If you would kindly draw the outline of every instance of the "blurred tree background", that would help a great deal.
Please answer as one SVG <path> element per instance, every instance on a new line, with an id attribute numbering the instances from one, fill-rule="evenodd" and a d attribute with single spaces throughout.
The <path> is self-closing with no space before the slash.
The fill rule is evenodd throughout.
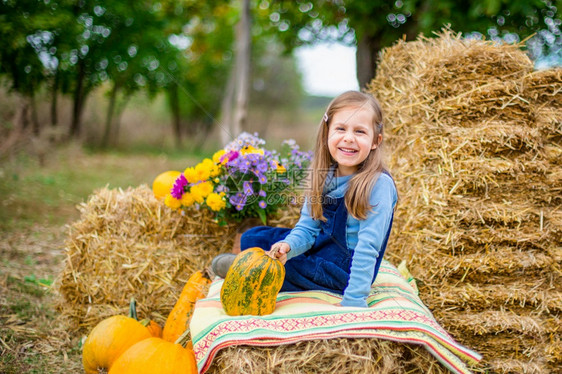
<path id="1" fill-rule="evenodd" d="M 298 0 L 294 1 L 272 0 L 141 0 L 0 0 L 0 157 L 8 156 L 32 138 L 46 138 L 49 145 L 74 139 L 91 147 L 115 148 L 136 142 L 142 146 L 163 149 L 182 146 L 201 147 L 206 143 L 219 144 L 222 132 L 257 131 L 275 136 L 280 127 L 299 126 L 306 116 L 301 109 L 315 103 L 321 109 L 327 100 L 311 100 L 303 90 L 300 75 L 292 51 L 299 46 L 326 41 L 343 43 L 357 48 L 357 79 L 361 88 L 374 77 L 378 51 L 401 38 L 413 40 L 421 33 L 428 35 L 446 25 L 468 37 L 493 39 L 498 42 L 517 43 L 528 38 L 525 49 L 538 64 L 561 64 L 562 44 L 560 10 L 562 0 L 476 0 L 464 1 L 403 0 L 389 1 Z M 228 122 L 238 120 L 239 127 L 231 128 Z M 245 48 L 242 38 L 248 38 Z"/>

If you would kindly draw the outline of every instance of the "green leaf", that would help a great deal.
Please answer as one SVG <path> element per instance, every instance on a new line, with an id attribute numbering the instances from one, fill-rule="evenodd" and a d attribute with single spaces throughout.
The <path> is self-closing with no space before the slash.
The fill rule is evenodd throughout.
<path id="1" fill-rule="evenodd" d="M 259 210 L 257 211 L 260 219 L 265 226 L 267 223 L 267 219 L 266 215 L 265 210 L 261 209 L 257 209 Z"/>

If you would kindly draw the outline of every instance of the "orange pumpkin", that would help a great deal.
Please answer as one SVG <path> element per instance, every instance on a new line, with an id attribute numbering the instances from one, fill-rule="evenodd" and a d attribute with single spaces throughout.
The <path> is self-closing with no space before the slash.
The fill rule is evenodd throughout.
<path id="1" fill-rule="evenodd" d="M 284 280 L 285 274 L 285 269 L 283 264 L 279 260 L 271 258 L 261 248 L 254 247 L 245 250 L 238 254 L 228 271 L 221 289 L 221 293 L 220 298 L 224 309 L 227 314 L 232 316 L 245 315 L 263 315 L 270 314 L 274 311 L 276 303 L 276 299 Z"/>
<path id="2" fill-rule="evenodd" d="M 161 338 L 163 333 L 162 327 L 156 322 L 152 320 L 148 319 L 144 319 L 139 322 L 144 326 L 145 326 L 153 337 L 157 337 Z"/>
<path id="3" fill-rule="evenodd" d="M 147 328 L 151 335 L 155 337 L 162 337 L 162 329 L 158 323 L 147 318 L 144 319 L 139 322 Z M 138 317 L 136 309 L 136 301 L 133 296 L 130 301 L 129 312 L 129 317 L 130 317 L 138 321 Z"/>
<path id="4" fill-rule="evenodd" d="M 184 348 L 185 339 L 180 338 L 176 343 L 169 342 L 160 338 L 152 337 L 139 342 L 132 346 L 117 359 L 109 371 L 109 374 L 194 374 L 198 373 L 194 354 L 192 350 Z M 188 339 L 190 334 L 186 334 Z"/>
<path id="5" fill-rule="evenodd" d="M 211 282 L 210 277 L 206 271 L 198 271 L 192 274 L 186 283 L 175 305 L 169 315 L 164 326 L 162 338 L 169 342 L 175 342 L 189 327 L 189 323 L 191 319 L 195 302 L 205 296 L 204 289 Z"/>
<path id="6" fill-rule="evenodd" d="M 151 337 L 149 330 L 139 322 L 132 318 L 120 315 L 116 315 L 108 318 L 100 322 L 90 333 L 85 342 L 83 347 L 82 360 L 86 374 L 97 374 L 103 369 L 108 370 L 117 358 L 135 343 Z"/>
<path id="7" fill-rule="evenodd" d="M 178 171 L 167 171 L 158 175 L 154 180 L 152 186 L 152 190 L 155 197 L 159 199 L 164 198 L 169 194 L 177 178 L 182 173 Z"/>

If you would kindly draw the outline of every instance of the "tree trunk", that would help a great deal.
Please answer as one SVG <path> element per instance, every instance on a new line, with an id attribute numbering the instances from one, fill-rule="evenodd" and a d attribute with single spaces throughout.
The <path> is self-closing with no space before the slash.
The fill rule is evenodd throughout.
<path id="1" fill-rule="evenodd" d="M 14 95 L 16 99 L 16 106 L 13 118 L 12 117 L 12 122 L 18 130 L 24 130 L 28 125 L 28 120 L 27 115 L 29 103 L 25 96 L 15 90 Z"/>
<path id="2" fill-rule="evenodd" d="M 102 148 L 107 148 L 109 145 L 111 133 L 113 113 L 114 113 L 116 99 L 119 88 L 119 83 L 115 82 L 110 94 L 109 103 L 107 111 L 106 120 L 103 137 L 102 138 L 102 145 L 101 143 Z"/>
<path id="3" fill-rule="evenodd" d="M 38 136 L 40 133 L 40 126 L 37 112 L 37 108 L 34 91 L 33 89 L 32 92 L 28 97 L 28 98 L 30 105 L 30 111 L 32 123 L 32 130 L 34 135 Z"/>
<path id="4" fill-rule="evenodd" d="M 234 62 L 230 72 L 229 77 L 221 105 L 220 137 L 223 145 L 231 141 L 241 133 L 247 119 L 248 103 L 249 99 L 251 52 L 251 35 L 250 0 L 242 0 L 240 14 L 241 18 L 236 27 L 235 38 L 235 49 L 236 47 Z"/>
<path id="5" fill-rule="evenodd" d="M 359 39 L 357 46 L 356 58 L 357 70 L 357 78 L 361 89 L 365 88 L 371 81 L 375 75 L 377 64 L 377 56 L 380 49 L 380 41 L 376 36 L 364 35 Z"/>
<path id="6" fill-rule="evenodd" d="M 169 99 L 173 117 L 173 132 L 175 140 L 175 144 L 178 149 L 181 148 L 182 143 L 181 122 L 180 110 L 178 92 L 178 88 L 176 83 L 173 81 L 168 90 L 169 94 Z"/>
<path id="7" fill-rule="evenodd" d="M 58 111 L 57 107 L 58 103 L 58 94 L 59 74 L 58 70 L 56 70 L 54 78 L 51 93 L 51 106 L 50 110 L 51 118 L 51 126 L 54 127 L 57 125 L 58 121 Z"/>
<path id="8" fill-rule="evenodd" d="M 236 39 L 236 97 L 232 135 L 235 137 L 239 135 L 246 124 L 248 113 L 248 107 L 250 88 L 250 75 L 251 53 L 251 30 L 250 7 L 250 0 L 242 0 L 241 5 L 241 17 L 237 26 Z"/>
<path id="9" fill-rule="evenodd" d="M 236 80 L 236 72 L 235 65 L 233 65 L 229 74 L 227 85 L 225 89 L 225 93 L 222 100 L 221 107 L 221 120 L 219 124 L 220 137 L 223 146 L 229 143 L 234 138 L 234 134 L 232 132 L 232 113 L 234 96 Z"/>
<path id="10" fill-rule="evenodd" d="M 21 127 L 23 130 L 28 129 L 30 122 L 30 107 L 28 98 L 22 95 L 22 101 L 23 103 L 21 107 L 21 111 L 20 118 L 21 122 Z"/>
<path id="11" fill-rule="evenodd" d="M 420 32 L 420 26 L 421 18 L 426 14 L 431 11 L 431 7 L 433 4 L 433 0 L 423 0 L 423 2 L 418 6 L 418 10 L 414 12 L 411 18 L 406 24 L 406 40 L 409 41 L 416 39 Z"/>
<path id="12" fill-rule="evenodd" d="M 80 60 L 78 68 L 78 75 L 76 81 L 77 85 L 75 89 L 73 101 L 73 107 L 71 124 L 70 129 L 70 137 L 76 138 L 80 135 L 81 120 L 81 116 L 83 107 L 83 103 L 85 96 L 85 90 L 84 86 L 85 82 L 85 62 L 82 60 Z"/>
<path id="13" fill-rule="evenodd" d="M 14 95 L 16 101 L 15 108 L 11 121 L 15 126 L 7 132 L 7 136 L 0 137 L 0 157 L 14 154 L 19 148 L 23 138 L 28 139 L 29 131 L 25 131 L 24 126 L 28 103 L 25 97 L 15 90 Z"/>
<path id="14" fill-rule="evenodd" d="M 122 115 L 129 100 L 130 96 L 127 96 L 123 98 L 123 102 L 122 103 L 119 107 L 117 111 L 117 117 L 115 121 L 115 123 L 113 127 L 114 130 L 112 138 L 115 146 L 118 144 L 119 135 L 121 120 Z"/>
<path id="15" fill-rule="evenodd" d="M 365 34 L 361 36 L 357 35 L 358 40 L 356 56 L 357 68 L 357 77 L 360 88 L 365 88 L 372 80 L 375 77 L 378 59 L 378 55 L 382 46 L 382 35 L 378 34 L 374 35 Z M 420 17 L 430 11 L 433 2 L 430 0 L 424 0 L 419 6 L 419 10 L 415 12 L 413 17 L 405 24 L 407 25 L 405 36 L 406 40 L 415 40 L 419 34 L 420 24 Z"/>

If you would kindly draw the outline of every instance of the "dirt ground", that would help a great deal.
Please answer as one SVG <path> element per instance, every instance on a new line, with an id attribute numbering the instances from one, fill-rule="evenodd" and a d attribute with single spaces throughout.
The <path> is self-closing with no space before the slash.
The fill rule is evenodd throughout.
<path id="1" fill-rule="evenodd" d="M 74 146 L 67 146 L 51 154 L 42 166 L 37 159 L 25 155 L 0 162 L 0 373 L 45 373 L 82 372 L 81 357 L 81 345 L 84 337 L 71 335 L 63 329 L 54 306 L 57 295 L 57 279 L 65 260 L 64 242 L 67 232 L 67 225 L 80 217 L 76 205 L 85 200 L 96 188 L 137 186 L 143 183 L 150 185 L 157 172 L 168 170 L 183 170 L 189 161 L 189 156 L 172 158 L 162 155 L 103 153 L 90 153 Z"/>
<path id="2" fill-rule="evenodd" d="M 46 373 L 81 372 L 80 337 L 68 335 L 59 325 L 53 303 L 56 296 L 52 286 L 63 264 L 64 257 L 63 244 L 65 233 L 64 227 L 37 224 L 24 231 L 13 233 L 2 233 L 0 248 L 0 309 L 0 373 Z"/>

